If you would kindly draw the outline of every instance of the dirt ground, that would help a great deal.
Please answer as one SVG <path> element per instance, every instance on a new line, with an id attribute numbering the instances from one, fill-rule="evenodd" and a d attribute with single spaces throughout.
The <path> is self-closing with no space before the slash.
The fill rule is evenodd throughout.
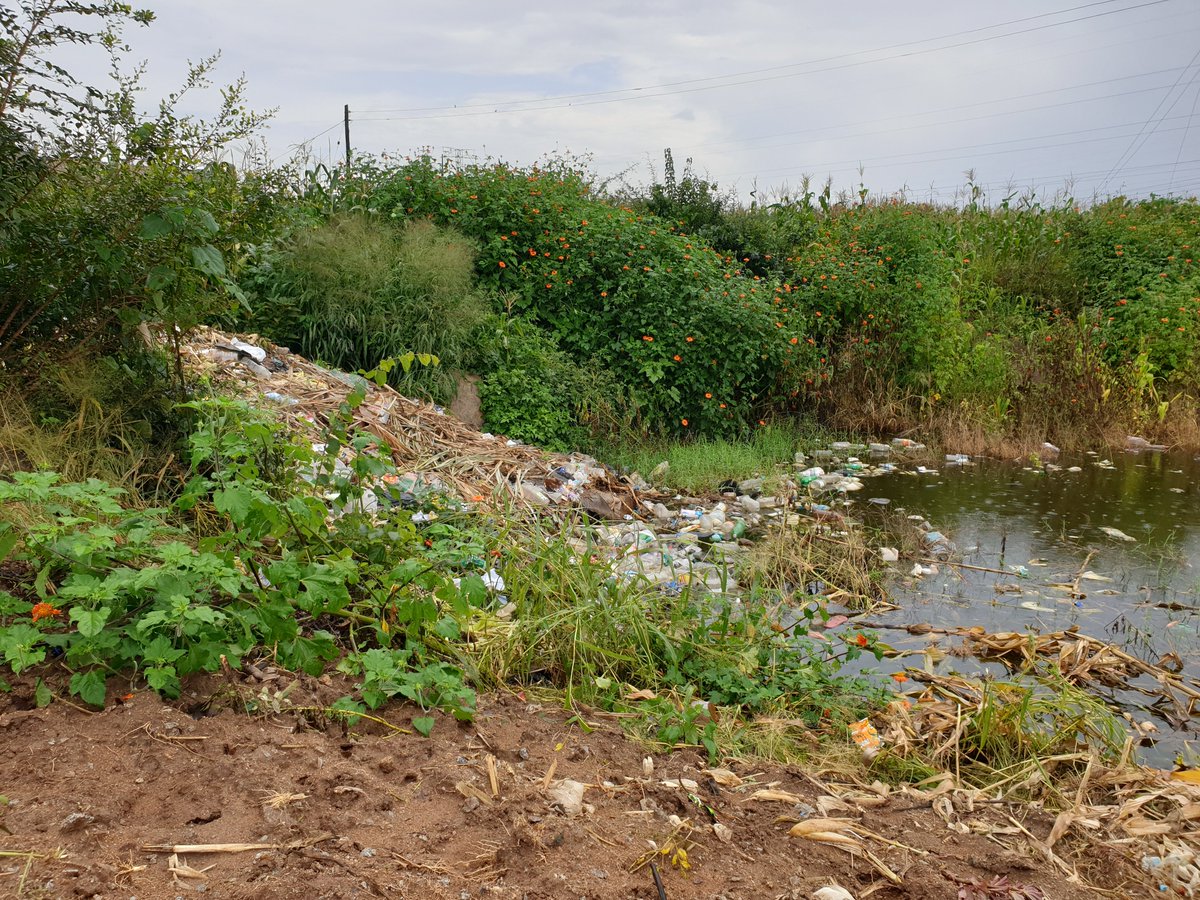
<path id="1" fill-rule="evenodd" d="M 31 682 L 0 698 L 0 791 L 8 800 L 0 815 L 0 896 L 130 898 L 473 898 L 809 898 L 815 889 L 837 882 L 857 898 L 957 898 L 965 883 L 994 881 L 996 899 L 1014 896 L 1000 885 L 1033 885 L 1055 900 L 1101 896 L 1069 880 L 1038 846 L 1051 827 L 1052 816 L 1027 808 L 1019 825 L 999 806 L 952 809 L 896 792 L 866 812 L 842 813 L 879 865 L 858 852 L 788 834 L 791 821 L 822 816 L 818 804 L 838 786 L 816 773 L 733 763 L 744 785 L 724 773 L 706 774 L 707 762 L 692 750 L 654 756 L 651 772 L 644 747 L 626 738 L 614 721 L 589 716 L 590 733 L 569 722 L 565 711 L 512 697 L 482 698 L 477 720 L 463 725 L 441 716 L 430 739 L 361 721 L 349 730 L 315 711 L 346 691 L 303 675 L 286 698 L 300 709 L 249 716 L 232 708 L 235 688 L 217 679 L 197 680 L 176 706 L 141 692 L 97 714 L 61 702 L 35 709 Z M 1126 859 L 1093 854 L 1085 859 L 1088 878 L 1102 878 L 1107 896 L 1140 897 L 1150 893 Z M 169 852 L 167 844 L 265 843 L 240 852 Z M 391 724 L 407 727 L 416 709 L 395 706 L 379 711 Z M 750 799 L 754 791 L 768 788 L 793 792 L 803 801 Z M 578 812 L 566 795 L 573 781 L 587 786 Z M 637 863 L 652 855 L 662 877 L 661 894 L 649 867 Z M 263 686 L 237 685 L 243 697 L 262 693 Z M 288 674 L 263 694 L 267 707 Z M 687 868 L 674 848 L 685 840 Z M 901 881 L 897 886 L 880 873 L 885 868 Z"/>

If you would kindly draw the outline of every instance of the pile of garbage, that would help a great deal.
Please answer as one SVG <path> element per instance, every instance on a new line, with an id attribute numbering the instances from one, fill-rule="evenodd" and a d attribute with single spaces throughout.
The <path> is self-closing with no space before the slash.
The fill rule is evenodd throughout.
<path id="1" fill-rule="evenodd" d="M 403 396 L 389 386 L 321 366 L 255 336 L 238 336 L 204 328 L 195 330 L 181 350 L 186 368 L 253 406 L 269 407 L 295 431 L 317 442 L 350 391 L 361 391 L 366 399 L 354 410 L 354 427 L 375 436 L 403 475 L 391 476 L 386 494 L 413 511 L 414 521 L 423 521 L 430 495 L 452 495 L 457 506 L 517 505 L 544 512 L 577 513 L 590 524 L 590 541 L 579 541 L 610 561 L 616 578 L 646 580 L 669 592 L 700 588 L 736 596 L 735 561 L 766 528 L 798 525 L 803 518 L 836 529 L 845 527 L 849 495 L 862 490 L 866 478 L 900 470 L 893 457 L 925 450 L 924 444 L 898 437 L 889 444 L 837 441 L 810 453 L 796 452 L 790 473 L 723 483 L 719 496 L 695 497 L 665 493 L 653 486 L 667 474 L 667 462 L 655 468 L 648 481 L 636 472 L 626 477 L 585 454 L 559 454 L 477 430 L 448 414 L 442 407 Z M 950 543 L 925 523 L 930 549 L 948 552 Z M 369 492 L 360 503 L 381 503 Z"/>

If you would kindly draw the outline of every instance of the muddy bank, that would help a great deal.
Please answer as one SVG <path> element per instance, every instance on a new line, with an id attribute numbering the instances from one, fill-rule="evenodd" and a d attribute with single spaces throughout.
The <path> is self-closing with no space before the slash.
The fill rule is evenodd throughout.
<path id="1" fill-rule="evenodd" d="M 87 713 L 62 703 L 31 710 L 28 684 L 0 700 L 0 731 L 5 747 L 0 774 L 9 802 L 2 815 L 4 851 L 31 854 L 0 859 L 0 895 L 27 897 L 107 897 L 342 898 L 357 897 L 658 898 L 646 859 L 654 859 L 669 898 L 807 898 L 820 887 L 837 882 L 859 898 L 956 898 L 963 886 L 1003 878 L 1061 900 L 1096 896 L 1066 877 L 1074 869 L 1125 897 L 1137 889 L 1141 875 L 1130 861 L 1100 846 L 1072 863 L 1066 844 L 1049 853 L 1041 844 L 1054 819 L 1034 808 L 978 803 L 955 791 L 876 791 L 829 773 L 734 762 L 713 771 L 696 751 L 656 754 L 627 739 L 612 720 L 588 713 L 585 732 L 560 709 L 516 696 L 487 698 L 473 724 L 442 723 L 428 740 L 368 721 L 347 727 L 319 711 L 343 691 L 303 676 L 276 713 L 278 682 L 233 690 L 213 679 L 193 682 L 182 709 L 141 691 L 102 713 Z M 849 846 L 788 835 L 793 824 L 835 818 Z M 159 847 L 234 843 L 266 844 L 240 852 L 178 852 Z M 381 717 L 404 728 L 415 710 L 392 706 Z M 261 711 L 249 717 L 227 705 L 250 701 Z"/>

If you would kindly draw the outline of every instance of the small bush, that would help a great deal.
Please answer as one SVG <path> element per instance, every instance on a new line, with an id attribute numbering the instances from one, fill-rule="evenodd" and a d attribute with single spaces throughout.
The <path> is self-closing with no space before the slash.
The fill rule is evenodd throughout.
<path id="1" fill-rule="evenodd" d="M 757 406 L 774 382 L 781 362 L 800 340 L 775 311 L 773 283 L 727 262 L 698 239 L 682 233 L 676 224 L 598 199 L 585 175 L 560 162 L 544 168 L 518 169 L 502 165 L 446 170 L 424 157 L 385 174 L 372 202 L 377 209 L 400 220 L 452 223 L 480 244 L 477 271 L 483 285 L 511 294 L 516 310 L 554 333 L 560 347 L 577 365 L 594 361 L 612 373 L 641 411 L 643 425 L 652 431 L 682 433 L 733 433 L 752 422 Z"/>
<path id="2" fill-rule="evenodd" d="M 471 366 L 474 349 L 471 336 L 487 312 L 487 302 L 473 287 L 473 249 L 461 235 L 427 222 L 412 222 L 401 227 L 361 214 L 338 214 L 316 228 L 300 233 L 288 248 L 260 263 L 249 282 L 256 312 L 247 324 L 266 336 L 309 357 L 348 370 L 372 370 L 384 359 L 412 352 L 433 354 L 441 360 L 440 367 L 414 369 L 408 374 L 393 369 L 392 383 L 404 390 L 427 393 L 443 403 L 453 397 L 456 373 Z"/>
<path id="3" fill-rule="evenodd" d="M 625 409 L 623 393 L 615 379 L 596 365 L 579 366 L 559 349 L 552 335 L 521 318 L 494 316 L 477 333 L 479 370 L 484 376 L 480 391 L 485 427 L 495 432 L 555 450 L 571 450 L 584 440 L 589 426 L 594 433 L 616 426 Z"/>

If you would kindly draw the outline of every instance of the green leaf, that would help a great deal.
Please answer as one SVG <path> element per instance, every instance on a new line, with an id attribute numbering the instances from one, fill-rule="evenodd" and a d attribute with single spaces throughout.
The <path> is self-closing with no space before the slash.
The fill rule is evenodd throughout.
<path id="1" fill-rule="evenodd" d="M 425 737 L 429 737 L 436 723 L 435 718 L 427 716 L 412 718 L 412 725 L 415 730 Z"/>
<path id="2" fill-rule="evenodd" d="M 255 495 L 251 489 L 242 485 L 236 485 L 220 489 L 214 492 L 213 497 L 214 506 L 218 511 L 226 515 L 234 522 L 238 524 L 244 523 L 248 518 Z"/>
<path id="3" fill-rule="evenodd" d="M 219 250 L 211 245 L 192 246 L 191 253 L 194 267 L 206 275 L 213 277 L 226 275 L 226 267 L 222 256 Z"/>
<path id="4" fill-rule="evenodd" d="M 69 687 L 71 694 L 78 696 L 88 704 L 103 708 L 106 695 L 106 681 L 103 671 L 98 669 L 93 669 L 86 672 L 77 672 L 72 676 Z"/>
<path id="5" fill-rule="evenodd" d="M 458 641 L 461 637 L 461 629 L 457 621 L 449 616 L 445 616 L 438 620 L 433 629 L 436 634 L 450 642 Z"/>
<path id="6" fill-rule="evenodd" d="M 15 531 L 8 531 L 9 526 L 6 523 L 3 527 L 4 531 L 0 533 L 0 562 L 2 562 L 7 558 L 18 542 L 19 538 Z"/>
<path id="7" fill-rule="evenodd" d="M 54 699 L 52 692 L 45 683 L 43 679 L 39 678 L 36 683 L 34 695 L 36 706 L 39 708 L 43 708 L 49 705 Z"/>
<path id="8" fill-rule="evenodd" d="M 142 223 L 140 235 L 143 239 L 153 240 L 166 236 L 173 232 L 174 227 L 168 220 L 158 213 L 152 213 L 145 217 Z"/>
<path id="9" fill-rule="evenodd" d="M 156 265 L 150 271 L 147 276 L 147 288 L 152 291 L 161 291 L 171 284 L 176 280 L 176 274 L 171 268 L 161 265 Z"/>
<path id="10" fill-rule="evenodd" d="M 70 612 L 70 619 L 76 623 L 79 633 L 86 638 L 94 637 L 102 631 L 111 613 L 111 608 L 103 607 L 97 610 L 90 610 L 75 606 Z"/>
<path id="11" fill-rule="evenodd" d="M 352 697 L 345 696 L 334 702 L 330 707 L 331 710 L 336 710 L 347 714 L 347 718 L 350 724 L 357 722 L 359 715 L 367 711 L 367 707 L 362 703 L 353 699 Z"/>
<path id="12" fill-rule="evenodd" d="M 149 668 L 145 670 L 145 677 L 148 684 L 151 688 L 171 698 L 179 697 L 181 685 L 174 666 L 164 665 Z"/>
<path id="13" fill-rule="evenodd" d="M 42 632 L 30 625 L 22 623 L 5 629 L 0 627 L 0 649 L 3 649 L 5 661 L 9 663 L 15 673 L 19 674 L 24 670 L 43 661 L 47 652 L 43 648 L 34 646 L 43 640 Z"/>

